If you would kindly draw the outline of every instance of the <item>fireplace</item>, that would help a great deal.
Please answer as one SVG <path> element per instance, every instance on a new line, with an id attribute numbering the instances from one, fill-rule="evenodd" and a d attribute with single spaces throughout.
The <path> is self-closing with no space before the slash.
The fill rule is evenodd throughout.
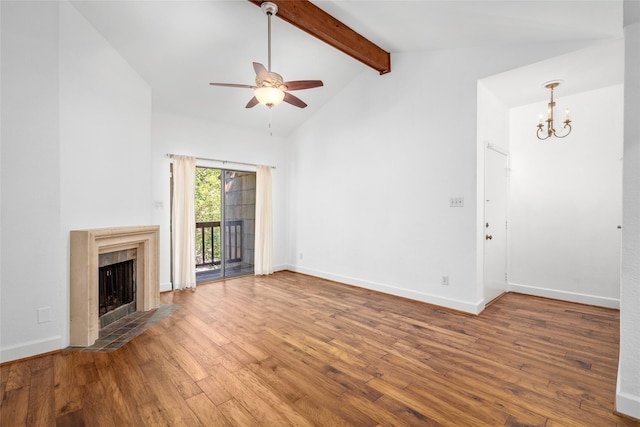
<path id="1" fill-rule="evenodd" d="M 136 249 L 131 249 L 114 252 L 99 255 L 99 278 L 98 282 L 99 304 L 100 329 L 136 311 L 136 306 L 135 295 L 136 291 L 135 274 Z"/>
<path id="2" fill-rule="evenodd" d="M 98 337 L 101 326 L 100 277 L 102 267 L 131 261 L 134 265 L 131 278 L 135 287 L 135 293 L 131 302 L 135 304 L 135 309 L 130 306 L 123 310 L 148 311 L 159 307 L 159 226 L 140 226 L 82 230 L 72 230 L 70 236 L 70 346 L 84 347 L 93 345 Z"/>

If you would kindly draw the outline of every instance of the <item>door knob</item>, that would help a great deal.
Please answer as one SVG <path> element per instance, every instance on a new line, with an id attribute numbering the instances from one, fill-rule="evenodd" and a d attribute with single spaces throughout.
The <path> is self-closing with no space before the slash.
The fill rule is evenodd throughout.
<path id="1" fill-rule="evenodd" d="M 487 240 L 492 240 L 493 236 L 492 238 L 492 235 L 486 235 L 485 238 Z"/>

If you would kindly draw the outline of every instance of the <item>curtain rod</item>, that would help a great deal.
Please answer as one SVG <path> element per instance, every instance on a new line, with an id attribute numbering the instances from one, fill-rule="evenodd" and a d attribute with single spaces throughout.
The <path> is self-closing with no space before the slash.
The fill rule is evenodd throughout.
<path id="1" fill-rule="evenodd" d="M 196 160 L 200 160 L 218 162 L 225 164 L 229 163 L 239 165 L 252 166 L 256 167 L 260 165 L 257 164 L 244 162 L 232 161 L 217 159 L 199 157 L 195 157 Z M 170 158 L 172 158 L 179 155 L 171 153 L 167 153 L 166 156 Z M 264 165 L 274 169 L 277 167 L 269 165 Z"/>

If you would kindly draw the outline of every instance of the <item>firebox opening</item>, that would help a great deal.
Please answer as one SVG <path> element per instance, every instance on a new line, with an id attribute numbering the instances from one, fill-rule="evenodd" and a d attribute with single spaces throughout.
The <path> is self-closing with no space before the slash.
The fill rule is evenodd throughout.
<path id="1" fill-rule="evenodd" d="M 128 251 L 122 251 L 118 253 L 106 254 L 105 260 L 101 260 L 100 264 L 109 264 L 99 266 L 99 278 L 98 282 L 99 288 L 99 313 L 100 329 L 136 311 L 135 257 L 135 249 L 133 255 Z"/>

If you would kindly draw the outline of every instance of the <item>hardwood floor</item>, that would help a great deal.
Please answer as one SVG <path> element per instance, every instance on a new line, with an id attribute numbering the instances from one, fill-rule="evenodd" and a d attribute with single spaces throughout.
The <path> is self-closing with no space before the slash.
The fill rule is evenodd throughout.
<path id="1" fill-rule="evenodd" d="M 163 294 L 161 302 L 183 307 L 116 351 L 109 353 L 64 352 L 3 365 L 0 369 L 1 426 L 201 426 L 350 426 L 640 426 L 638 422 L 613 414 L 618 356 L 619 326 L 618 311 L 514 294 L 503 296 L 478 317 L 289 272 L 281 272 L 269 277 L 245 277 L 199 286 L 196 292 L 187 291 Z"/>

